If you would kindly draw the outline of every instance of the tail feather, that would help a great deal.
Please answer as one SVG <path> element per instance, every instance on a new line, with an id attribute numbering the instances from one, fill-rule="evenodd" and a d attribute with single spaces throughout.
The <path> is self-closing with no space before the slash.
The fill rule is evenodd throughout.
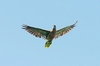
<path id="1" fill-rule="evenodd" d="M 45 48 L 49 48 L 52 43 L 52 41 L 47 41 L 45 44 Z"/>

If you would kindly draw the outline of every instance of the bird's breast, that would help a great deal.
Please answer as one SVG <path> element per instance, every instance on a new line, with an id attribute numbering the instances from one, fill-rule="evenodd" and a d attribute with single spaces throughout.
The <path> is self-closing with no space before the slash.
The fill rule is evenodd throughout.
<path id="1" fill-rule="evenodd" d="M 48 40 L 53 40 L 54 36 L 55 38 L 56 31 L 50 31 L 49 35 L 48 36 Z"/>

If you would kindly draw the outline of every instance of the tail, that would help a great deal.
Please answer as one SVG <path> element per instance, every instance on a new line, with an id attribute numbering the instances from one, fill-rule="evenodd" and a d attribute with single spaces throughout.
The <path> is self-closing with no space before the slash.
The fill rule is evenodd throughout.
<path id="1" fill-rule="evenodd" d="M 52 41 L 47 41 L 45 44 L 45 48 L 49 48 L 52 43 Z"/>

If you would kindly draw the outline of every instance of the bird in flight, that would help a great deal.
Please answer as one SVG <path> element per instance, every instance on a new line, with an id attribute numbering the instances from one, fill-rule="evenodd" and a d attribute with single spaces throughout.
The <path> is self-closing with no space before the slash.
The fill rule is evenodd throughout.
<path id="1" fill-rule="evenodd" d="M 73 28 L 75 27 L 75 25 L 78 21 L 75 22 L 75 23 L 69 26 L 67 26 L 61 29 L 57 30 L 56 29 L 56 25 L 53 25 L 53 27 L 50 31 L 39 28 L 33 27 L 26 25 L 21 26 L 24 27 L 21 29 L 24 29 L 28 32 L 36 37 L 43 38 L 47 40 L 45 44 L 45 48 L 49 48 L 52 43 L 52 40 L 55 38 L 57 38 L 67 33 Z"/>

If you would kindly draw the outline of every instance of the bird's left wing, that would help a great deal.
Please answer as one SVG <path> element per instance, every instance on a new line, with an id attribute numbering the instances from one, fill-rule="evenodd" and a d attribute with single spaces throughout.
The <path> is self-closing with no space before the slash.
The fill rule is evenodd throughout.
<path id="1" fill-rule="evenodd" d="M 57 38 L 67 33 L 73 28 L 75 27 L 75 24 L 79 21 L 77 21 L 72 25 L 68 26 L 58 30 L 56 32 L 55 38 Z"/>
<path id="2" fill-rule="evenodd" d="M 38 28 L 33 27 L 25 25 L 24 24 L 22 29 L 24 29 L 31 34 L 32 34 L 37 37 L 41 38 L 41 37 L 45 39 L 46 39 L 47 34 L 48 36 L 49 31 Z"/>

